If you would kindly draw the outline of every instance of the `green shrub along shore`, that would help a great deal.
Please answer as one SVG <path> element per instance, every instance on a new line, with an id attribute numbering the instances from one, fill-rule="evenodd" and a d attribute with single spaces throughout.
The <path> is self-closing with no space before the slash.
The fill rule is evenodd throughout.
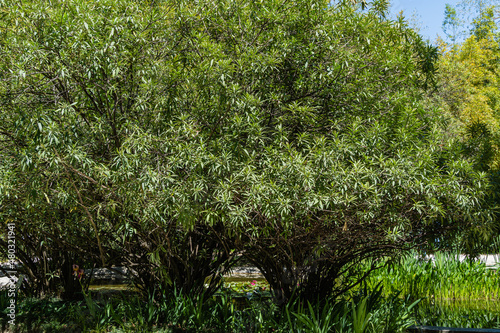
<path id="1" fill-rule="evenodd" d="M 463 45 L 430 44 L 402 14 L 392 18 L 387 0 L 0 0 L 0 257 L 8 261 L 2 281 L 22 276 L 18 285 L 0 293 L 3 331 L 29 332 L 150 332 L 290 332 L 395 333 L 415 324 L 452 322 L 458 325 L 498 326 L 498 318 L 481 307 L 455 317 L 449 307 L 432 302 L 454 299 L 492 301 L 499 298 L 498 273 L 474 262 L 459 263 L 438 253 L 434 262 L 419 261 L 411 250 L 444 250 L 455 248 L 470 255 L 488 247 L 499 233 L 500 119 L 499 35 L 495 20 L 496 9 L 479 0 L 463 0 L 462 6 L 473 18 Z M 94 291 L 88 269 L 121 267 L 129 273 L 132 290 Z M 224 280 L 230 270 L 244 262 L 258 268 L 267 282 L 240 285 Z M 449 7 L 446 25 L 462 24 Z"/>
<path id="2" fill-rule="evenodd" d="M 16 326 L 9 329 L 19 332 L 51 332 L 56 331 L 79 332 L 136 332 L 309 332 L 341 332 L 350 333 L 403 332 L 412 325 L 423 325 L 474 328 L 500 328 L 500 303 L 498 297 L 500 275 L 497 269 L 488 269 L 478 261 L 458 261 L 457 255 L 436 252 L 434 262 L 418 259 L 417 253 L 413 253 L 381 269 L 371 272 L 365 283 L 344 297 L 313 302 L 296 300 L 280 306 L 273 301 L 267 281 L 227 282 L 215 295 L 206 298 L 202 295 L 190 295 L 182 291 L 176 292 L 157 290 L 156 296 L 143 297 L 136 291 L 115 291 L 106 289 L 84 293 L 84 299 L 79 301 L 64 301 L 59 298 L 46 298 L 42 299 L 20 296 L 18 300 Z M 5 290 L 0 295 L 0 306 L 5 309 L 8 299 Z M 7 310 L 2 314 L 2 329 L 8 328 Z"/>

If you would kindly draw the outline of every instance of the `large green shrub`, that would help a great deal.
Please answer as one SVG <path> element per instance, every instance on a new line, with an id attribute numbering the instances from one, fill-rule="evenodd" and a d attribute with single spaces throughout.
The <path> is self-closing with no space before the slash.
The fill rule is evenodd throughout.
<path id="1" fill-rule="evenodd" d="M 296 295 L 310 299 L 324 294 L 341 294 L 361 281 L 354 268 L 363 259 L 395 254 L 418 240 L 442 240 L 466 229 L 487 235 L 492 225 L 482 201 L 487 182 L 483 174 L 475 172 L 444 135 L 435 115 L 420 105 L 421 90 L 433 83 L 435 53 L 402 19 L 387 21 L 384 1 L 376 1 L 364 12 L 350 1 L 334 2 L 315 0 L 287 1 L 139 1 L 109 0 L 80 2 L 63 0 L 23 2 L 4 0 L 2 4 L 2 60 L 0 64 L 0 153 L 2 157 L 0 188 L 1 219 L 16 222 L 19 255 L 29 272 L 30 286 L 39 292 L 50 285 L 47 275 L 71 282 L 71 262 L 103 265 L 124 264 L 138 272 L 136 278 L 142 287 L 152 290 L 155 284 L 166 283 L 201 292 L 207 277 L 211 277 L 210 291 L 217 289 L 220 276 L 230 267 L 235 249 L 240 251 L 264 273 L 278 299 L 285 301 Z"/>

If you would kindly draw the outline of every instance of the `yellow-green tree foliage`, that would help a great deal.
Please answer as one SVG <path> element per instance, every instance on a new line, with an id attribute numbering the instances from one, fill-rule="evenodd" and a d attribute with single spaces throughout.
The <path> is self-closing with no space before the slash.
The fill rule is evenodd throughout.
<path id="1" fill-rule="evenodd" d="M 489 7 L 474 20 L 470 34 L 461 44 L 450 45 L 440 40 L 441 56 L 439 63 L 440 82 L 438 87 L 439 105 L 454 120 L 456 125 L 460 128 L 466 152 L 475 158 L 479 168 L 483 170 L 498 170 L 500 166 L 500 152 L 498 141 L 500 130 L 500 99 L 498 67 L 499 45 L 496 32 L 497 28 L 494 19 L 494 7 Z"/>

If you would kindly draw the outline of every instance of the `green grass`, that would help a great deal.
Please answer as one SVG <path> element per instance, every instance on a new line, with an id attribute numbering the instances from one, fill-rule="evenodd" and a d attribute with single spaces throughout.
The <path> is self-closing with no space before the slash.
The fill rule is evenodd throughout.
<path id="1" fill-rule="evenodd" d="M 415 298 L 453 299 L 464 300 L 500 300 L 500 275 L 498 270 L 488 269 L 483 263 L 476 261 L 459 261 L 457 255 L 437 252 L 434 261 L 419 260 L 417 253 L 413 253 L 403 258 L 400 262 L 389 265 L 372 273 L 367 282 L 371 287 L 381 283 L 385 292 L 392 293 L 398 291 L 405 295 L 411 295 Z"/>

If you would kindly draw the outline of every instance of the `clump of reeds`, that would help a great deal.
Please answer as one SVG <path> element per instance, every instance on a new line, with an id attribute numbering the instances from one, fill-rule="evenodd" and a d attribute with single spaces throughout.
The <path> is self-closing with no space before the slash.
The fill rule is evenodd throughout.
<path id="1" fill-rule="evenodd" d="M 468 300 L 474 299 L 489 300 L 498 300 L 500 296 L 500 274 L 497 268 L 488 267 L 482 262 L 478 260 L 460 258 L 459 254 L 453 253 L 436 252 L 433 257 L 420 256 L 417 252 L 413 252 L 397 262 L 390 263 L 385 267 L 373 272 L 368 279 L 368 285 L 374 286 L 380 282 L 386 292 L 400 291 L 404 295 L 411 295 L 415 298 L 457 299 Z"/>

